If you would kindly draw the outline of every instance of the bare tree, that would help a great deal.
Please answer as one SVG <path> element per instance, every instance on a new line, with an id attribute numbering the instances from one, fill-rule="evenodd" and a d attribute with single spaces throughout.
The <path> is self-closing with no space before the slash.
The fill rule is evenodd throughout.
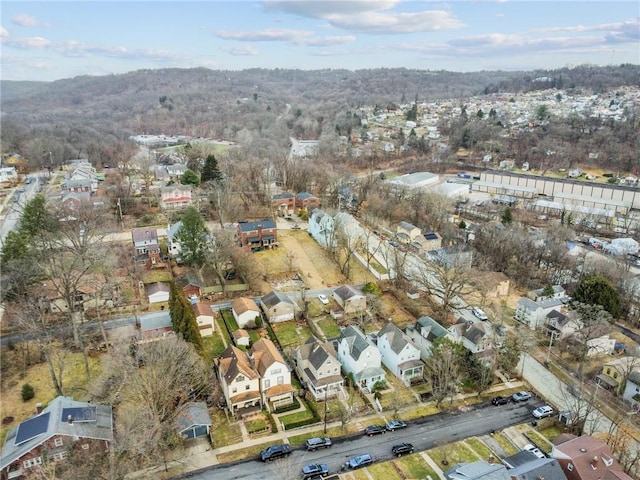
<path id="1" fill-rule="evenodd" d="M 437 408 L 441 406 L 443 401 L 448 397 L 452 397 L 456 392 L 456 385 L 459 379 L 460 373 L 458 357 L 455 343 L 445 339 L 434 343 L 431 348 L 431 354 L 425 363 L 426 379 L 431 388 L 431 392 Z"/>

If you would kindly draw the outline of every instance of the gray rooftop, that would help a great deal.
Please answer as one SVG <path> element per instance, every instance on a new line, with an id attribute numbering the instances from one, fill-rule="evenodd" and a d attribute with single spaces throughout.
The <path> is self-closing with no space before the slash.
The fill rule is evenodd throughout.
<path id="1" fill-rule="evenodd" d="M 208 426 L 212 425 L 212 421 L 208 412 L 207 407 L 205 402 L 189 402 L 184 405 L 182 410 L 176 418 L 176 426 L 179 433 L 181 433 L 195 426 L 208 425 Z"/>
<path id="2" fill-rule="evenodd" d="M 341 336 L 347 343 L 352 358 L 357 361 L 362 353 L 369 347 L 372 346 L 361 331 L 356 327 L 351 325 L 342 330 Z"/>
<path id="3" fill-rule="evenodd" d="M 262 297 L 261 296 L 261 301 L 267 308 L 271 308 L 276 305 L 282 302 L 288 303 L 293 305 L 293 301 L 291 300 L 289 296 L 283 293 L 275 291 L 273 291 L 268 294 Z"/>

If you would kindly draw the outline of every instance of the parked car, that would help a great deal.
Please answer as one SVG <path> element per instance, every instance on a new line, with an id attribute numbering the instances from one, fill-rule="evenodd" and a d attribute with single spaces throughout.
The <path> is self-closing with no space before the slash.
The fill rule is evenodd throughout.
<path id="1" fill-rule="evenodd" d="M 481 308 L 477 307 L 473 307 L 472 309 L 472 313 L 478 318 L 483 321 L 489 320 L 488 319 L 488 318 L 484 311 Z"/>
<path id="2" fill-rule="evenodd" d="M 509 399 L 508 397 L 498 396 L 496 397 L 494 397 L 491 402 L 492 404 L 497 406 L 500 405 L 505 405 L 508 403 Z"/>
<path id="3" fill-rule="evenodd" d="M 286 444 L 280 444 L 271 446 L 261 451 L 260 457 L 263 462 L 267 462 L 290 455 L 291 453 L 291 449 L 290 445 Z"/>
<path id="4" fill-rule="evenodd" d="M 303 479 L 308 479 L 308 478 L 320 476 L 321 477 L 327 476 L 329 473 L 328 465 L 324 464 L 310 464 L 303 467 L 301 472 Z"/>
<path id="5" fill-rule="evenodd" d="M 546 456 L 540 449 L 536 447 L 532 444 L 526 444 L 523 448 L 523 450 L 529 451 L 537 457 L 540 458 L 546 458 Z"/>
<path id="6" fill-rule="evenodd" d="M 392 247 L 397 248 L 399 245 L 399 243 L 395 241 L 390 241 L 389 243 Z"/>
<path id="7" fill-rule="evenodd" d="M 392 448 L 392 453 L 397 457 L 399 457 L 405 454 L 410 454 L 414 452 L 414 447 L 412 444 L 408 443 L 400 443 L 402 444 L 394 445 Z"/>
<path id="8" fill-rule="evenodd" d="M 294 223 L 296 224 L 292 225 L 291 229 L 296 230 L 297 230 L 301 229 L 300 225 L 298 223 Z"/>
<path id="9" fill-rule="evenodd" d="M 531 397 L 531 393 L 526 391 L 521 391 L 514 393 L 511 398 L 513 402 L 520 402 L 527 401 L 532 398 Z"/>
<path id="10" fill-rule="evenodd" d="M 328 297 L 324 294 L 320 294 L 319 293 L 318 298 L 321 302 L 321 303 L 325 305 L 329 304 L 329 302 Z"/>
<path id="11" fill-rule="evenodd" d="M 385 426 L 386 430 L 390 431 L 394 431 L 398 429 L 402 429 L 407 427 L 408 426 L 406 422 L 399 420 L 392 420 L 385 424 Z"/>
<path id="12" fill-rule="evenodd" d="M 370 466 L 373 462 L 373 458 L 368 454 L 364 454 L 351 458 L 347 463 L 348 468 L 353 469 L 357 469 L 363 467 Z"/>
<path id="13" fill-rule="evenodd" d="M 384 426 L 376 425 L 373 425 L 366 427 L 364 431 L 364 434 L 368 436 L 374 436 L 372 435 L 382 434 L 386 433 L 386 430 Z"/>
<path id="14" fill-rule="evenodd" d="M 544 405 L 535 409 L 532 413 L 534 417 L 539 419 L 548 417 L 553 415 L 554 411 L 552 407 L 548 405 Z"/>
<path id="15" fill-rule="evenodd" d="M 307 451 L 312 451 L 316 450 L 320 448 L 330 448 L 332 445 L 332 439 L 325 437 L 315 437 L 307 440 L 305 444 Z"/>

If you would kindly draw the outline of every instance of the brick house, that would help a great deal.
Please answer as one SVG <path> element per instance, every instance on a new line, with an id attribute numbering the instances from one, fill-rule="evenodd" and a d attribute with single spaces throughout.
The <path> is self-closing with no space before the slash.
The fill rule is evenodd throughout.
<path id="1" fill-rule="evenodd" d="M 69 397 L 60 396 L 53 399 L 45 409 L 39 409 L 36 414 L 8 432 L 1 454 L 0 467 L 2 471 L 2 478 L 7 479 L 22 478 L 48 462 L 63 462 L 72 450 L 74 455 L 80 455 L 84 452 L 108 451 L 110 442 L 114 439 L 112 407 L 76 401 Z"/>
<path id="2" fill-rule="evenodd" d="M 295 204 L 296 208 L 301 209 L 305 209 L 309 211 L 320 207 L 320 199 L 312 194 L 307 192 L 302 192 L 297 194 L 295 200 Z"/>
<path id="3" fill-rule="evenodd" d="M 271 248 L 278 245 L 276 224 L 273 220 L 266 219 L 252 222 L 242 222 L 237 225 L 237 238 L 239 246 L 252 248 L 250 249 L 254 251 Z"/>

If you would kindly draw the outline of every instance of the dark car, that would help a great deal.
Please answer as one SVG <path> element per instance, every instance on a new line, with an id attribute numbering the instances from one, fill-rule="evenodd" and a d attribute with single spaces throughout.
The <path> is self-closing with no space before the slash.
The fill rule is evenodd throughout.
<path id="1" fill-rule="evenodd" d="M 291 449 L 290 445 L 284 444 L 279 445 L 274 445 L 267 448 L 261 451 L 260 457 L 263 462 L 271 461 L 291 454 Z"/>
<path id="2" fill-rule="evenodd" d="M 315 437 L 307 440 L 305 444 L 307 451 L 313 451 L 320 448 L 329 448 L 332 446 L 332 442 L 330 438 L 324 437 Z"/>
<path id="3" fill-rule="evenodd" d="M 398 429 L 402 429 L 407 427 L 407 423 L 403 421 L 399 420 L 390 420 L 385 426 L 385 428 L 389 431 L 394 431 Z"/>
<path id="4" fill-rule="evenodd" d="M 373 462 L 373 458 L 368 454 L 364 454 L 351 458 L 347 464 L 348 468 L 352 469 L 356 469 L 367 466 L 371 465 Z"/>
<path id="5" fill-rule="evenodd" d="M 323 477 L 329 475 L 329 470 L 327 464 L 310 464 L 303 467 L 301 471 L 303 479 L 308 479 L 314 477 Z"/>
<path id="6" fill-rule="evenodd" d="M 364 431 L 364 434 L 368 436 L 374 436 L 372 435 L 382 434 L 386 433 L 386 430 L 384 426 L 376 425 L 373 425 L 366 427 Z"/>
<path id="7" fill-rule="evenodd" d="M 509 402 L 509 398 L 508 397 L 498 396 L 496 397 L 494 397 L 491 402 L 494 405 L 505 405 Z"/>
<path id="8" fill-rule="evenodd" d="M 405 454 L 410 454 L 414 452 L 414 447 L 412 444 L 408 443 L 402 443 L 392 447 L 392 451 L 393 455 L 399 457 Z"/>

